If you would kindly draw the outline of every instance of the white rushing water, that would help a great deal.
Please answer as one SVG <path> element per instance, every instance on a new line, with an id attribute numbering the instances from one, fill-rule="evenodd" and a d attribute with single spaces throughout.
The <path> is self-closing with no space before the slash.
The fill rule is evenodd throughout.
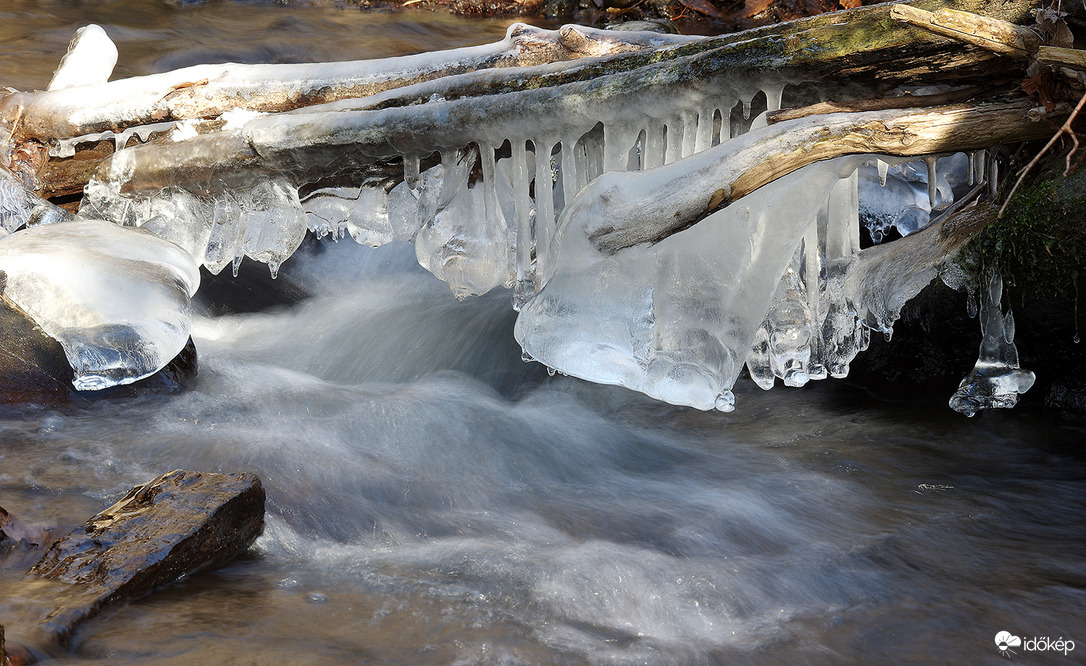
<path id="1" fill-rule="evenodd" d="M 540 206 L 526 186 L 537 162 L 525 145 L 523 171 L 509 159 L 453 152 L 396 193 L 357 186 L 301 197 L 277 181 L 212 202 L 171 188 L 153 201 L 146 224 L 185 248 L 203 247 L 205 266 L 223 274 L 206 279 L 194 298 L 191 332 L 200 355 L 200 378 L 190 390 L 174 395 L 116 395 L 64 408 L 24 405 L 0 407 L 0 505 L 23 520 L 63 534 L 133 486 L 172 468 L 257 472 L 268 491 L 268 526 L 252 552 L 219 571 L 202 573 L 89 621 L 69 649 L 31 643 L 46 664 L 337 663 L 451 664 L 898 663 L 1005 663 L 992 639 L 999 632 L 1085 641 L 1086 468 L 1082 419 L 1055 417 L 1034 407 L 964 419 L 937 400 L 884 404 L 838 382 L 765 393 L 745 380 L 730 387 L 742 409 L 729 413 L 680 408 L 619 387 L 592 384 L 524 362 L 513 331 L 535 319 L 565 325 L 563 304 L 595 306 L 585 289 L 561 290 L 564 260 L 640 314 L 621 330 L 599 324 L 619 367 L 644 374 L 634 347 L 683 363 L 679 348 L 722 359 L 700 393 L 716 397 L 744 364 L 759 384 L 843 374 L 868 333 L 844 307 L 844 259 L 855 249 L 862 207 L 852 205 L 865 176 L 823 165 L 787 181 L 814 194 L 788 215 L 796 235 L 773 246 L 774 270 L 759 271 L 761 305 L 744 314 L 751 354 L 725 353 L 722 307 L 691 317 L 700 299 L 717 299 L 727 279 L 711 254 L 772 207 L 772 191 L 744 216 L 739 206 L 655 246 L 634 248 L 622 260 L 525 252 L 515 241 L 525 213 L 540 243 Z M 131 43 L 153 43 L 167 29 L 184 49 L 222 49 L 233 58 L 267 58 L 265 48 L 308 50 L 323 42 L 357 47 L 375 19 L 354 13 L 215 3 L 181 9 L 147 8 L 153 29 L 134 22 L 131 3 L 105 2 L 72 24 L 96 20 Z M 300 286 L 309 298 L 253 314 L 209 315 L 235 258 L 293 253 L 267 291 Z M 0 554 L 0 619 L 12 644 L 27 637 L 22 575 L 36 553 Z M 477 28 L 405 20 L 382 31 L 457 44 L 474 39 Z M 449 283 L 473 293 L 518 280 L 553 273 L 516 313 L 503 289 L 458 302 Z M 1012 337 L 996 296 L 990 295 L 990 355 L 1009 361 L 1001 342 Z M 302 224 L 363 241 L 296 244 Z M 31 33 L 61 51 L 72 30 L 58 37 L 52 12 Z M 488 209 L 483 218 L 505 234 L 457 227 Z M 180 228 L 164 221 L 199 210 L 205 224 Z M 475 159 L 483 180 L 463 189 L 464 164 Z M 241 260 L 238 279 L 247 284 L 266 267 Z M 261 215 L 268 200 L 292 213 L 272 223 Z M 563 207 L 565 179 L 552 176 L 556 214 Z M 656 320 L 679 322 L 680 341 L 655 328 Z M 895 305 L 870 300 L 875 322 Z M 255 21 L 268 33 L 253 46 L 247 40 Z M 831 213 L 854 218 L 856 225 L 830 225 Z M 607 151 L 583 152 L 584 168 Z M 563 154 L 551 152 L 553 173 L 560 173 Z M 833 320 L 833 336 L 819 333 L 823 321 Z M 83 4 L 49 11 L 87 12 Z"/>

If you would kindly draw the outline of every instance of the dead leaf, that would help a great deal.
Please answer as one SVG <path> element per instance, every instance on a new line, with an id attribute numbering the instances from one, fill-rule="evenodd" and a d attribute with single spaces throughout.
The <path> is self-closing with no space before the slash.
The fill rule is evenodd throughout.
<path id="1" fill-rule="evenodd" d="M 692 10 L 715 19 L 723 18 L 718 10 L 706 0 L 678 0 L 682 5 Z"/>
<path id="2" fill-rule="evenodd" d="M 761 13 L 767 9 L 773 4 L 773 0 L 745 0 L 741 16 L 745 18 L 751 18 Z"/>
<path id="3" fill-rule="evenodd" d="M 1029 95 L 1037 98 L 1045 107 L 1047 111 L 1053 111 L 1055 104 L 1052 94 L 1052 72 L 1048 68 L 1034 76 L 1024 79 L 1022 83 L 1022 89 Z"/>

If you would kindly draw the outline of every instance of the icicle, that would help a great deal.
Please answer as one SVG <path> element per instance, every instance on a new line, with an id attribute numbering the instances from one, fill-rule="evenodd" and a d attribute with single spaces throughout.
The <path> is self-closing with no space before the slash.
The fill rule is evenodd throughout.
<path id="1" fill-rule="evenodd" d="M 664 163 L 669 164 L 679 160 L 682 156 L 682 148 L 684 133 L 682 119 L 675 118 L 664 124 L 665 152 Z"/>
<path id="2" fill-rule="evenodd" d="M 888 170 L 889 170 L 889 163 L 881 159 L 876 158 L 876 163 L 880 184 L 883 188 L 886 186 Z"/>
<path id="3" fill-rule="evenodd" d="M 479 148 L 484 191 L 484 208 L 487 219 L 497 221 L 499 229 L 506 224 L 498 198 L 495 157 L 495 151 L 493 147 L 487 144 L 480 144 Z"/>
<path id="4" fill-rule="evenodd" d="M 604 132 L 603 147 L 604 151 L 603 164 L 603 171 L 627 171 L 630 159 L 630 152 L 636 141 L 637 135 L 633 135 L 625 125 L 618 124 L 604 125 Z"/>
<path id="5" fill-rule="evenodd" d="M 968 185 L 973 186 L 976 181 L 976 167 L 977 151 L 973 151 L 968 154 L 969 166 Z"/>
<path id="6" fill-rule="evenodd" d="M 646 169 L 652 169 L 663 165 L 665 157 L 665 153 L 666 137 L 665 136 L 666 128 L 663 122 L 655 118 L 651 118 L 646 129 L 646 144 L 644 150 L 644 157 L 643 161 Z"/>
<path id="7" fill-rule="evenodd" d="M 579 190 L 578 185 L 578 172 L 574 154 L 576 141 L 563 141 L 561 145 L 560 154 L 560 170 L 562 185 L 563 207 L 569 204 Z"/>
<path id="8" fill-rule="evenodd" d="M 802 281 L 806 289 L 807 303 L 810 319 L 811 352 L 808 373 L 810 380 L 822 380 L 827 376 L 822 339 L 820 332 L 822 319 L 820 315 L 823 309 L 820 292 L 820 258 L 819 225 L 813 224 L 808 230 L 802 242 L 803 251 L 802 274 Z"/>
<path id="9" fill-rule="evenodd" d="M 986 163 L 988 154 L 986 150 L 978 150 L 973 153 L 974 178 L 974 182 L 980 183 L 985 181 L 987 170 L 987 165 Z"/>
<path id="10" fill-rule="evenodd" d="M 239 274 L 239 270 L 243 259 L 243 255 L 241 256 L 235 256 L 232 262 L 232 274 L 234 278 L 237 278 Z"/>
<path id="11" fill-rule="evenodd" d="M 574 160 L 574 172 L 577 178 L 573 179 L 575 193 L 583 189 L 591 180 L 588 161 L 587 150 L 585 143 L 588 139 L 587 133 L 579 139 L 574 146 L 573 154 Z"/>
<path id="12" fill-rule="evenodd" d="M 711 146 L 715 146 L 730 138 L 730 115 L 726 118 L 724 112 L 730 113 L 726 108 L 723 110 L 714 110 L 712 117 L 712 131 Z"/>
<path id="13" fill-rule="evenodd" d="M 141 142 L 145 143 L 151 134 L 165 132 L 175 128 L 177 123 L 171 121 L 128 128 L 118 133 L 110 130 L 59 140 L 49 148 L 49 156 L 54 157 L 65 158 L 74 156 L 77 146 L 81 144 L 110 140 L 114 142 L 115 151 L 119 151 L 126 147 L 131 137 L 136 136 Z"/>
<path id="14" fill-rule="evenodd" d="M 745 365 L 751 378 L 762 390 L 769 390 L 773 388 L 775 379 L 770 363 L 769 350 L 769 334 L 764 322 L 755 332 L 754 340 Z"/>
<path id="15" fill-rule="evenodd" d="M 695 153 L 698 133 L 697 113 L 693 111 L 684 111 L 681 113 L 682 135 L 682 143 L 681 158 L 687 157 Z"/>
<path id="16" fill-rule="evenodd" d="M 927 187 L 929 203 L 929 207 L 933 209 L 936 207 L 937 199 L 937 191 L 938 177 L 936 168 L 937 164 L 937 157 L 931 156 L 925 156 L 923 160 L 926 166 L 927 176 Z"/>
<path id="17" fill-rule="evenodd" d="M 704 109 L 698 113 L 694 152 L 700 152 L 709 148 L 714 144 L 714 139 L 715 109 Z"/>
<path id="18" fill-rule="evenodd" d="M 420 176 L 420 158 L 415 155 L 405 155 L 403 158 L 404 180 L 407 186 L 417 197 L 418 195 L 418 184 Z"/>
<path id="19" fill-rule="evenodd" d="M 514 139 L 511 143 L 511 166 L 517 221 L 516 250 L 516 281 L 514 299 L 514 309 L 518 310 L 531 299 L 535 291 L 532 268 L 532 222 L 529 191 L 529 180 L 527 166 L 527 152 L 524 140 Z"/>
<path id="20" fill-rule="evenodd" d="M 714 408 L 719 411 L 725 413 L 734 411 L 735 407 L 735 401 L 733 392 L 730 390 L 723 390 L 716 398 L 714 402 Z"/>
<path id="21" fill-rule="evenodd" d="M 773 84 L 766 86 L 763 90 L 767 100 L 767 112 L 780 111 L 785 84 Z"/>
<path id="22" fill-rule="evenodd" d="M 983 299 L 980 314 L 982 337 L 977 361 L 972 371 L 962 381 L 949 403 L 951 408 L 971 418 L 980 409 L 1012 408 L 1017 402 L 1019 395 L 1029 390 L 1035 381 L 1034 373 L 1020 368 L 1017 350 L 1014 344 L 1014 324 L 1013 315 L 1009 310 L 1005 316 L 1001 310 L 1002 282 L 998 275 L 993 275 L 989 281 L 987 293 L 982 295 Z"/>
<path id="23" fill-rule="evenodd" d="M 998 159 L 993 155 L 988 161 L 988 186 L 990 196 L 995 197 L 999 186 L 999 166 Z"/>
<path id="24" fill-rule="evenodd" d="M 536 262 L 535 270 L 536 282 L 535 289 L 542 288 L 542 280 L 546 273 L 545 266 L 548 260 L 547 254 L 551 237 L 555 226 L 554 201 L 552 167 L 552 154 L 556 143 L 548 139 L 539 139 L 532 142 L 536 149 L 535 158 L 535 193 L 537 214 L 535 221 L 535 240 Z"/>

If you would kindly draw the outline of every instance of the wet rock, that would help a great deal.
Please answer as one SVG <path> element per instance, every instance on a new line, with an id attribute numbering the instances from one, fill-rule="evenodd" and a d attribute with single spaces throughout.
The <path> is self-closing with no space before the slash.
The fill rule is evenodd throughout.
<path id="1" fill-rule="evenodd" d="M 7 404 L 31 403 L 56 406 L 88 398 L 107 396 L 122 393 L 126 395 L 146 390 L 157 393 L 170 393 L 186 388 L 197 375 L 198 366 L 196 349 L 190 337 L 185 348 L 165 367 L 154 375 L 133 384 L 100 392 L 76 392 L 72 384 L 73 371 L 59 342 L 45 334 L 28 316 L 5 300 L 0 299 L 0 403 Z"/>
<path id="2" fill-rule="evenodd" d="M 39 547 L 46 544 L 50 540 L 49 531 L 26 525 L 17 520 L 0 505 L 0 557 L 13 552 Z"/>
<path id="3" fill-rule="evenodd" d="M 0 403 L 19 403 L 30 402 L 48 404 L 56 404 L 67 401 L 74 390 L 71 384 L 72 370 L 68 363 L 60 343 L 46 335 L 30 318 L 4 300 L 0 298 Z"/>
<path id="4" fill-rule="evenodd" d="M 251 545 L 262 531 L 265 494 L 259 479 L 253 474 L 222 474 L 175 470 L 132 489 L 124 498 L 53 544 L 27 576 L 61 584 L 48 589 L 55 609 L 42 620 L 41 628 L 56 641 L 67 642 L 77 626 L 109 604 L 133 599 L 200 570 L 220 566 Z"/>

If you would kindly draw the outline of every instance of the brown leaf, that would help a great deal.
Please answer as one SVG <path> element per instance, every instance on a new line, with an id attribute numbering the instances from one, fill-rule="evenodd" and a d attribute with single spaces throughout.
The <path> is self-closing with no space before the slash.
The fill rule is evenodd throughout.
<path id="1" fill-rule="evenodd" d="M 839 0 L 838 4 L 840 5 L 842 9 L 850 9 L 862 6 L 862 0 Z"/>
<path id="2" fill-rule="evenodd" d="M 706 0 L 678 0 L 682 5 L 690 9 L 712 18 L 722 18 L 721 13 Z"/>
<path id="3" fill-rule="evenodd" d="M 1022 83 L 1022 89 L 1031 96 L 1035 96 L 1046 108 L 1050 112 L 1054 107 L 1054 101 L 1051 88 L 1052 84 L 1052 71 L 1047 69 L 1031 77 L 1024 79 Z"/>
<path id="4" fill-rule="evenodd" d="M 767 9 L 773 4 L 773 0 L 745 0 L 741 16 L 745 18 L 751 18 L 761 13 Z"/>

